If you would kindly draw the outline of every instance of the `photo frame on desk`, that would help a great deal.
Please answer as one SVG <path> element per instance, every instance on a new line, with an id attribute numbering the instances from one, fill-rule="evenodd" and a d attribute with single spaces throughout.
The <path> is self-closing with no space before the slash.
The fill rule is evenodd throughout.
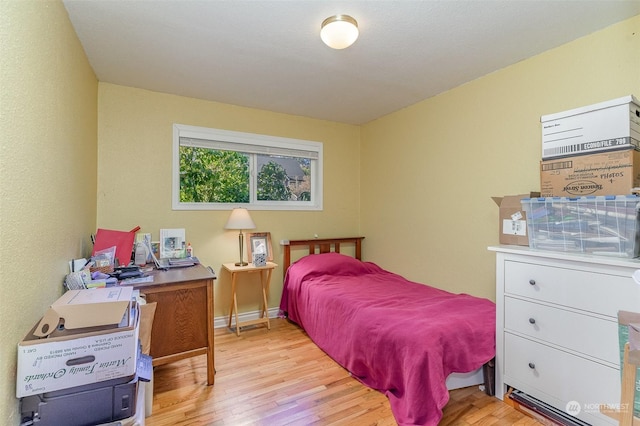
<path id="1" fill-rule="evenodd" d="M 160 242 L 158 241 L 151 241 L 150 246 L 151 246 L 151 250 L 154 256 L 155 255 L 159 260 L 160 256 Z"/>
<path id="2" fill-rule="evenodd" d="M 160 244 L 159 248 L 160 254 L 160 258 L 182 258 L 186 257 L 186 249 L 185 228 L 177 228 L 175 229 L 160 229 Z"/>
<path id="3" fill-rule="evenodd" d="M 261 252 L 266 254 L 266 261 L 273 261 L 273 252 L 270 232 L 262 232 L 260 233 L 246 233 L 248 259 L 251 261 L 253 258 L 253 253 L 259 253 Z"/>

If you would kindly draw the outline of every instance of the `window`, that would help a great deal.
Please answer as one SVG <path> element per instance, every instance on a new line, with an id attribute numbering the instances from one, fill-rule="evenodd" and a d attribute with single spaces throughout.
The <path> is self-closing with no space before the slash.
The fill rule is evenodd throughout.
<path id="1" fill-rule="evenodd" d="M 270 210 L 322 210 L 322 143 L 316 142 L 221 130 L 174 124 L 172 205 L 174 210 L 200 210 L 229 209 L 241 205 L 251 209 Z"/>

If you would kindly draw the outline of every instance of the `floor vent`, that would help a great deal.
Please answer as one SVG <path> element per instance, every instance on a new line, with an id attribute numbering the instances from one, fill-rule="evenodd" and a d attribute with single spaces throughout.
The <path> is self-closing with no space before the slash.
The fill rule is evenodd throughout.
<path id="1" fill-rule="evenodd" d="M 515 389 L 509 393 L 509 398 L 521 405 L 527 409 L 550 421 L 549 423 L 566 426 L 590 426 L 589 424 L 569 414 L 531 396 L 523 392 Z"/>

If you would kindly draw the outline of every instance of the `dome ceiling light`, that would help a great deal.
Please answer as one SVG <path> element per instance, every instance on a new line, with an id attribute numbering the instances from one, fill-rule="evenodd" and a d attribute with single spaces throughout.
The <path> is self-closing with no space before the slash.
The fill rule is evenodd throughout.
<path id="1" fill-rule="evenodd" d="M 322 22 L 320 35 L 323 42 L 328 46 L 334 49 L 343 49 L 349 47 L 357 40 L 359 33 L 357 22 L 355 19 L 348 15 L 335 15 L 326 19 Z"/>

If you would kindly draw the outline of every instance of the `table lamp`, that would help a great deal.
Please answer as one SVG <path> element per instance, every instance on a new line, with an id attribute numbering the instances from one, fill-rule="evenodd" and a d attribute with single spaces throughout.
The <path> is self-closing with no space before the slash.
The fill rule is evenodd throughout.
<path id="1" fill-rule="evenodd" d="M 235 230 L 239 230 L 239 237 L 238 235 L 240 259 L 239 262 L 235 263 L 236 266 L 245 266 L 249 264 L 243 261 L 243 230 L 255 229 L 255 225 L 247 209 L 243 208 L 234 208 L 225 226 L 225 229 Z"/>

